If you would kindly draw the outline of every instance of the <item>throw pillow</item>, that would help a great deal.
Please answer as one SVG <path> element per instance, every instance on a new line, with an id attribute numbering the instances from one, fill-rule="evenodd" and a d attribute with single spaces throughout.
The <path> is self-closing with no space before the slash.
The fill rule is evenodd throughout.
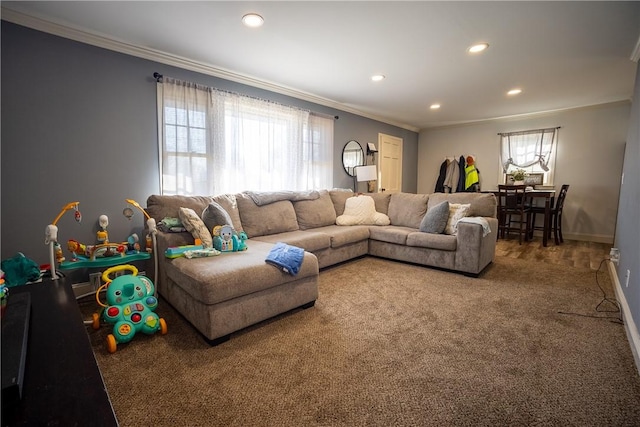
<path id="1" fill-rule="evenodd" d="M 375 211 L 375 203 L 372 197 L 368 196 L 358 196 L 356 197 L 351 197 L 346 200 L 344 214 L 336 217 L 336 225 L 389 225 L 390 221 L 387 215 Z"/>
<path id="2" fill-rule="evenodd" d="M 179 210 L 179 218 L 184 226 L 192 235 L 195 239 L 199 239 L 202 241 L 202 245 L 206 248 L 213 247 L 213 242 L 211 234 L 202 220 L 193 209 L 181 207 Z"/>
<path id="3" fill-rule="evenodd" d="M 229 214 L 221 205 L 214 201 L 213 201 L 202 211 L 202 220 L 210 233 L 215 226 L 229 225 L 233 227 L 233 222 Z"/>
<path id="4" fill-rule="evenodd" d="M 300 230 L 311 229 L 335 224 L 336 218 L 336 213 L 329 192 L 325 190 L 321 190 L 317 199 L 294 201 L 293 204 Z"/>
<path id="5" fill-rule="evenodd" d="M 470 209 L 471 204 L 459 204 L 449 203 L 449 215 L 447 223 L 444 232 L 444 234 L 454 235 L 457 234 L 457 224 L 459 220 L 467 215 Z"/>
<path id="6" fill-rule="evenodd" d="M 439 234 L 443 233 L 448 222 L 449 216 L 449 201 L 444 201 L 428 210 L 420 224 L 420 231 L 426 233 Z"/>

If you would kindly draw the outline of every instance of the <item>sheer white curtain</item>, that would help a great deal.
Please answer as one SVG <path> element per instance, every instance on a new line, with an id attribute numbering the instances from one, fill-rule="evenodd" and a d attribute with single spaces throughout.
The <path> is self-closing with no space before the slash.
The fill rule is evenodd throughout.
<path id="1" fill-rule="evenodd" d="M 543 129 L 519 132 L 505 133 L 500 134 L 501 140 L 501 162 L 504 172 L 508 172 L 510 165 L 521 168 L 525 168 L 537 165 L 543 170 L 547 170 L 552 157 L 553 145 L 557 129 L 551 128 L 549 129 Z"/>
<path id="2" fill-rule="evenodd" d="M 544 174 L 544 183 L 549 184 L 553 182 L 554 169 L 555 163 L 555 143 L 557 139 L 558 128 L 548 128 L 546 129 L 541 129 L 517 132 L 503 133 L 499 134 L 501 143 L 501 165 L 503 174 L 509 173 L 516 169 L 525 169 L 527 172 Z"/>
<path id="3" fill-rule="evenodd" d="M 163 82 L 158 84 L 158 106 L 160 141 L 161 190 L 163 194 L 208 195 L 239 192 L 246 190 L 302 190 L 331 188 L 333 169 L 333 118 L 318 115 L 302 109 L 163 77 Z"/>

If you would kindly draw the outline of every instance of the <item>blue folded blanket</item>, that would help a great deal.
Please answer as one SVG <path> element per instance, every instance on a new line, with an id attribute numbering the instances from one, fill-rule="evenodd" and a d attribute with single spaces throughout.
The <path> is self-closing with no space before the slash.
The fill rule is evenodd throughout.
<path id="1" fill-rule="evenodd" d="M 304 250 L 298 247 L 289 245 L 278 241 L 266 257 L 266 262 L 279 268 L 288 274 L 295 275 L 297 274 L 303 261 L 304 254 Z"/>

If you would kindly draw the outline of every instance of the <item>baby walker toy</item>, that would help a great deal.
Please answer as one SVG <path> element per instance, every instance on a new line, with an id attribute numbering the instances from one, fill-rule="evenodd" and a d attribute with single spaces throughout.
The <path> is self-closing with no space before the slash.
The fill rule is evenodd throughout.
<path id="1" fill-rule="evenodd" d="M 102 318 L 107 324 L 113 324 L 113 333 L 107 336 L 107 349 L 111 354 L 116 351 L 118 343 L 126 343 L 132 340 L 136 333 L 140 332 L 150 335 L 159 331 L 163 335 L 167 333 L 167 326 L 165 320 L 161 318 L 154 312 L 158 304 L 153 283 L 149 278 L 137 275 L 138 271 L 136 266 L 126 264 L 112 267 L 105 270 L 102 275 L 102 279 L 105 283 L 96 291 L 96 302 L 103 307 Z M 93 313 L 93 329 L 100 329 L 100 317 L 99 313 Z M 110 274 L 127 269 L 132 274 L 123 274 L 111 280 Z M 106 288 L 106 305 L 100 301 L 100 292 Z"/>

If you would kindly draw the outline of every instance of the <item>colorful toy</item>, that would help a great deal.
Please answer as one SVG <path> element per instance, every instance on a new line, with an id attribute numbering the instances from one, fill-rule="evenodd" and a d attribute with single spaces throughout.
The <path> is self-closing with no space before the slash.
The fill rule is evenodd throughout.
<path id="1" fill-rule="evenodd" d="M 155 247 L 155 239 L 157 231 L 157 225 L 155 219 L 150 217 L 146 211 L 133 199 L 125 199 L 127 203 L 128 203 L 140 210 L 147 219 L 146 223 L 149 231 L 145 238 L 146 245 L 145 250 L 149 253 L 153 252 Z M 130 208 L 125 208 L 122 214 L 130 220 L 134 216 L 134 211 Z"/>
<path id="2" fill-rule="evenodd" d="M 248 250 L 245 241 L 247 239 L 247 235 L 242 231 L 239 236 L 231 225 L 215 226 L 212 231 L 214 248 L 222 252 L 234 252 Z"/>
<path id="3" fill-rule="evenodd" d="M 3 317 L 6 310 L 8 295 L 9 290 L 5 283 L 4 277 L 4 273 L 1 269 L 0 272 L 0 317 Z"/>
<path id="4" fill-rule="evenodd" d="M 165 253 L 165 257 L 172 259 L 184 256 L 187 251 L 203 250 L 204 246 L 201 244 L 197 244 L 195 245 L 186 245 L 166 248 Z"/>
<path id="5" fill-rule="evenodd" d="M 45 228 L 45 244 L 49 246 L 49 255 L 50 261 L 51 277 L 55 279 L 57 278 L 56 269 L 57 262 L 61 262 L 65 259 L 61 255 L 61 247 L 58 251 L 59 245 L 57 241 L 58 235 L 58 230 L 57 223 L 66 211 L 73 209 L 75 210 L 74 217 L 76 222 L 80 223 L 82 219 L 82 216 L 78 208 L 80 202 L 70 202 L 62 208 L 61 212 L 56 217 L 52 223 Z"/>
<path id="6" fill-rule="evenodd" d="M 198 258 L 216 256 L 222 253 L 216 249 L 211 247 L 206 248 L 193 250 L 187 250 L 184 252 L 184 256 L 189 259 L 194 258 Z"/>
<path id="7" fill-rule="evenodd" d="M 161 318 L 154 312 L 158 304 L 158 299 L 154 296 L 155 290 L 154 286 L 149 278 L 137 275 L 138 271 L 134 265 L 119 265 L 107 269 L 103 272 L 102 279 L 105 283 L 96 291 L 96 299 L 99 305 L 104 306 L 102 317 L 105 322 L 114 325 L 112 334 L 107 335 L 107 349 L 111 354 L 116 351 L 118 343 L 126 343 L 132 340 L 137 332 L 141 332 L 150 335 L 159 331 L 163 335 L 167 333 L 167 326 L 165 320 Z M 112 280 L 109 275 L 122 270 L 129 270 L 133 274 L 123 274 Z M 99 329 L 100 316 L 96 313 L 93 318 L 93 329 Z M 106 305 L 101 302 L 99 296 L 100 292 L 106 288 Z"/>

